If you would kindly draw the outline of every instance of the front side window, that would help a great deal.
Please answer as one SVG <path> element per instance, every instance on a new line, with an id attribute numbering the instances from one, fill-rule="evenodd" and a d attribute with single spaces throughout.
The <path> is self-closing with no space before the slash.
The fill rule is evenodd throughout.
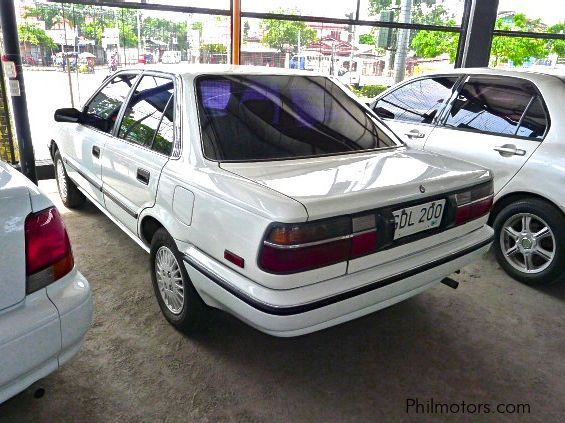
<path id="1" fill-rule="evenodd" d="M 173 81 L 167 78 L 146 75 L 143 76 L 131 97 L 124 114 L 118 134 L 119 137 L 131 142 L 153 149 L 164 154 L 170 154 L 173 142 L 174 86 Z"/>
<path id="2" fill-rule="evenodd" d="M 454 86 L 458 78 L 456 76 L 450 77 L 440 77 L 420 79 L 405 85 L 399 88 L 380 99 L 374 106 L 375 113 L 380 117 L 402 121 L 417 123 L 424 123 L 431 124 L 434 118 L 450 98 Z"/>
<path id="3" fill-rule="evenodd" d="M 81 122 L 87 125 L 107 133 L 112 132 L 121 107 L 127 96 L 132 86 L 137 75 L 133 74 L 123 74 L 115 77 L 97 94 L 85 108 L 83 112 L 83 117 Z"/>
<path id="4" fill-rule="evenodd" d="M 545 131 L 545 117 L 541 100 L 537 102 L 537 93 L 531 83 L 520 79 L 495 77 L 472 77 L 464 84 L 448 113 L 445 126 L 499 135 L 521 135 L 535 138 L 541 132 L 541 137 Z M 521 119 L 528 106 L 531 114 L 526 113 L 525 119 Z M 543 125 L 543 131 L 539 127 Z"/>
<path id="5" fill-rule="evenodd" d="M 385 135 L 377 121 L 339 87 L 327 78 L 315 76 L 255 75 L 232 75 L 228 76 L 202 76 L 197 79 L 196 84 L 204 155 L 209 159 L 223 161 L 251 161 L 311 157 L 367 150 L 395 146 L 395 142 Z"/>

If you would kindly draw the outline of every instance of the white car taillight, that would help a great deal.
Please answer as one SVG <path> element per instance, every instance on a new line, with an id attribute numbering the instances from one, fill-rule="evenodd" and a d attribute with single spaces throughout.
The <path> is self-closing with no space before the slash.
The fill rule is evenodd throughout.
<path id="1" fill-rule="evenodd" d="M 41 211 L 28 215 L 25 222 L 26 262 L 26 293 L 30 294 L 44 287 L 66 275 L 73 269 L 74 260 L 70 243 L 66 228 L 58 211 L 55 206 Z"/>
<path id="2" fill-rule="evenodd" d="M 493 203 L 493 183 L 491 182 L 466 191 L 462 192 L 455 195 L 455 199 L 457 207 L 455 219 L 455 225 L 460 225 L 481 217 L 487 215 L 492 207 Z"/>
<path id="3" fill-rule="evenodd" d="M 268 232 L 260 255 L 259 262 L 261 268 L 271 273 L 295 273 L 314 269 L 349 260 L 375 252 L 379 247 L 375 213 L 371 213 L 362 216 L 348 217 L 341 217 L 299 224 L 274 224 Z"/>

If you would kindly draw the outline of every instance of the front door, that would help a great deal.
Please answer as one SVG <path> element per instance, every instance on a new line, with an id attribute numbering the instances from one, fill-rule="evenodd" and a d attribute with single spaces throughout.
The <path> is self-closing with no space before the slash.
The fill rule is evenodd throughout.
<path id="1" fill-rule="evenodd" d="M 400 138 L 410 146 L 422 149 L 430 133 L 433 129 L 437 118 L 452 94 L 455 85 L 459 76 L 435 76 L 433 77 L 419 78 L 411 81 L 383 95 L 372 105 L 373 109 Z"/>
<path id="2" fill-rule="evenodd" d="M 438 126 L 431 133 L 425 145 L 426 150 L 452 156 L 474 163 L 492 170 L 494 174 L 495 194 L 500 191 L 525 163 L 540 144 L 547 129 L 546 113 L 542 98 L 533 84 L 523 79 L 493 76 L 469 76 Z"/>
<path id="3" fill-rule="evenodd" d="M 142 77 L 134 90 L 124 111 L 120 126 L 116 131 L 114 138 L 106 144 L 105 151 L 102 161 L 102 177 L 104 185 L 104 198 L 106 209 L 132 232 L 137 235 L 137 219 L 142 209 L 154 206 L 161 171 L 168 160 L 172 150 L 174 134 L 174 81 L 162 76 L 147 74 Z"/>
<path id="4" fill-rule="evenodd" d="M 107 82 L 103 87 L 86 105 L 81 116 L 80 123 L 74 127 L 71 137 L 65 137 L 65 144 L 62 149 L 64 153 L 65 168 L 73 180 L 96 201 L 103 204 L 101 169 L 101 161 L 106 143 L 112 140 L 111 134 L 114 128 L 114 124 L 122 106 L 137 76 L 136 74 L 120 74 Z"/>

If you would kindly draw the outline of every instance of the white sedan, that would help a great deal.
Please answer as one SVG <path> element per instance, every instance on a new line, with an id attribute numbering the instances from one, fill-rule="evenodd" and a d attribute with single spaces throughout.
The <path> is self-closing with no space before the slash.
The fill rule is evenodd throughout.
<path id="1" fill-rule="evenodd" d="M 565 96 L 565 76 L 521 71 L 506 71 L 494 69 L 460 69 L 443 74 L 429 75 L 408 80 L 380 94 L 371 105 L 375 112 L 411 146 L 431 152 L 444 154 L 489 168 L 494 172 L 494 204 L 489 222 L 495 230 L 495 254 L 501 266 L 514 278 L 528 284 L 552 283 L 565 278 L 565 130 L 565 113 L 563 103 Z"/>
<path id="2" fill-rule="evenodd" d="M 56 370 L 78 352 L 92 319 L 92 303 L 89 283 L 76 269 L 68 236 L 59 212 L 45 195 L 25 177 L 4 162 L 0 162 L 0 250 L 2 254 L 0 261 L 0 403 L 21 391 L 36 381 Z"/>
<path id="3" fill-rule="evenodd" d="M 492 200 L 493 189 L 491 172 L 467 163 L 408 148 L 364 106 L 334 80 L 307 72 L 224 66 L 184 67 L 182 72 L 173 72 L 171 67 L 121 71 L 107 79 L 81 110 L 63 109 L 56 111 L 57 129 L 50 142 L 61 198 L 69 206 L 79 206 L 87 197 L 150 254 L 152 280 L 159 305 L 168 321 L 179 329 L 191 330 L 205 323 L 205 305 L 226 310 L 260 330 L 278 336 L 296 336 L 348 321 L 416 295 L 472 261 L 488 250 L 493 233 L 486 223 Z"/>

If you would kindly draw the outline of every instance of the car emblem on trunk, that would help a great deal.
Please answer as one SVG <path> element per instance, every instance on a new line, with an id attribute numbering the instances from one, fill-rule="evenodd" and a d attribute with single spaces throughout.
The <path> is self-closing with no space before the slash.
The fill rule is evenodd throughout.
<path id="1" fill-rule="evenodd" d="M 425 187 L 422 185 L 421 186 L 420 184 L 419 189 L 421 193 L 425 193 L 426 191 Z"/>

